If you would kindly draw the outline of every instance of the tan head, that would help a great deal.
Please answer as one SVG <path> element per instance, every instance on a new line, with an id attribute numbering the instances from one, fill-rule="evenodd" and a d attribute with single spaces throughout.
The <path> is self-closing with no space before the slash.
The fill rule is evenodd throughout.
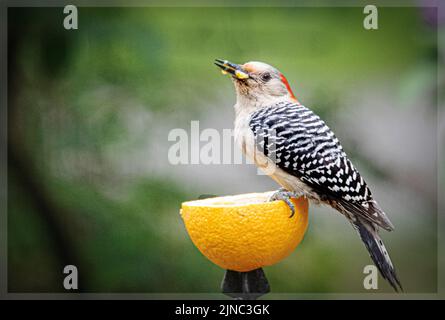
<path id="1" fill-rule="evenodd" d="M 265 63 L 252 61 L 241 65 L 234 64 L 226 60 L 221 60 L 217 59 L 215 64 L 222 69 L 223 73 L 231 74 L 236 89 L 238 102 L 264 105 L 276 101 L 282 101 L 287 99 L 298 103 L 285 77 L 275 68 Z"/>

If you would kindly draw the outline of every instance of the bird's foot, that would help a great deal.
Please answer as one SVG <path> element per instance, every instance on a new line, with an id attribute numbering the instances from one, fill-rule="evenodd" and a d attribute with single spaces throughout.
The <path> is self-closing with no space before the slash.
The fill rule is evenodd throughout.
<path id="1" fill-rule="evenodd" d="M 302 195 L 299 195 L 298 193 L 286 190 L 285 188 L 281 188 L 272 194 L 272 195 L 269 199 L 269 201 L 283 200 L 288 206 L 290 208 L 291 212 L 290 218 L 294 216 L 295 212 L 295 205 L 292 203 L 291 198 L 297 198 Z"/>

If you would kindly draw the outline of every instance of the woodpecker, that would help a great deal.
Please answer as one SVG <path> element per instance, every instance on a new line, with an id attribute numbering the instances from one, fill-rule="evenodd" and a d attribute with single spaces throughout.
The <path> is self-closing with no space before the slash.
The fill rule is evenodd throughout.
<path id="1" fill-rule="evenodd" d="M 236 93 L 234 131 L 236 143 L 247 157 L 251 159 L 282 187 L 274 193 L 270 200 L 284 200 L 289 206 L 293 215 L 295 211 L 290 197 L 304 196 L 314 203 L 330 206 L 345 216 L 356 230 L 381 274 L 396 291 L 403 290 L 388 253 L 378 233 L 380 227 L 390 232 L 395 228 L 373 197 L 365 181 L 346 154 L 336 136 L 320 117 L 298 101 L 284 75 L 275 68 L 265 63 L 252 61 L 241 65 L 216 58 L 215 63 L 223 72 L 230 75 L 234 84 Z"/>

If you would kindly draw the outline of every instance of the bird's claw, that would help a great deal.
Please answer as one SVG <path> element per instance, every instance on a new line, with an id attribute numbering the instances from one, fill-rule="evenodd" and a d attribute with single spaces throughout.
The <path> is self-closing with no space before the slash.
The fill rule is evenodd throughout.
<path id="1" fill-rule="evenodd" d="M 273 193 L 269 200 L 270 201 L 282 200 L 287 204 L 291 211 L 291 214 L 289 218 L 293 217 L 296 211 L 295 206 L 290 199 L 293 198 L 297 198 L 298 196 L 295 192 L 289 191 L 283 188 L 280 188 L 280 189 Z"/>

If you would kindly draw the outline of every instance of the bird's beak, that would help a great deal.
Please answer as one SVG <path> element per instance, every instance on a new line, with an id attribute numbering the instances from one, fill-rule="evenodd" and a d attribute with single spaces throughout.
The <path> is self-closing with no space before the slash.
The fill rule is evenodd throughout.
<path id="1" fill-rule="evenodd" d="M 221 68 L 224 75 L 225 74 L 230 74 L 235 78 L 240 80 L 244 80 L 249 78 L 249 74 L 239 65 L 230 62 L 226 60 L 216 59 L 215 60 L 215 65 Z"/>

